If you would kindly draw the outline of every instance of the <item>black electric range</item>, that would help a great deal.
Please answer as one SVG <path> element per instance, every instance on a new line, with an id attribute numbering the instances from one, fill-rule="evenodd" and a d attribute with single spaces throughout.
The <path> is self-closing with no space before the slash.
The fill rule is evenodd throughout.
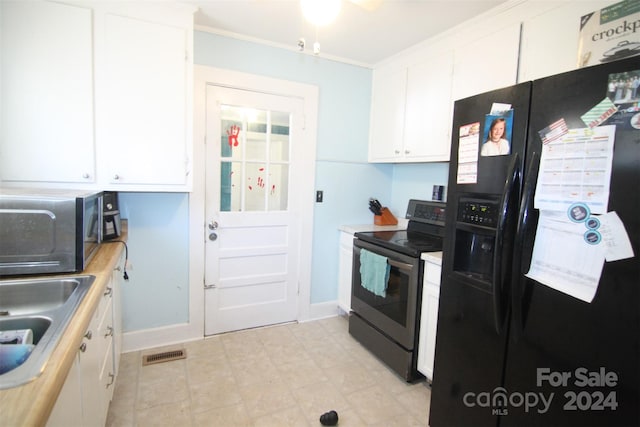
<path id="1" fill-rule="evenodd" d="M 442 250 L 442 242 L 444 234 L 444 221 L 446 204 L 441 202 L 417 200 L 411 199 L 409 203 L 405 217 L 409 220 L 406 230 L 392 230 L 361 232 L 355 233 L 355 238 L 395 251 L 417 258 L 424 252 L 436 252 Z"/>

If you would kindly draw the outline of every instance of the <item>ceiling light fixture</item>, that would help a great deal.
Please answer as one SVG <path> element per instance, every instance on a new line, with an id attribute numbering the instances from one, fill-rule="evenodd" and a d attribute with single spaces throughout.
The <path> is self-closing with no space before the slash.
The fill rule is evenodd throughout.
<path id="1" fill-rule="evenodd" d="M 341 0 L 301 0 L 301 7 L 303 15 L 308 21 L 317 26 L 324 26 L 334 21 L 341 9 Z"/>

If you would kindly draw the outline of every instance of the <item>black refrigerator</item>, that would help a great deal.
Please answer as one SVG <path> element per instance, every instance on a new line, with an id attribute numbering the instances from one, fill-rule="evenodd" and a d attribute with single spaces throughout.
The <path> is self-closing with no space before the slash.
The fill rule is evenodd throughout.
<path id="1" fill-rule="evenodd" d="M 633 89 L 633 77 L 640 77 L 640 56 L 630 59 L 576 70 L 459 100 L 455 103 L 444 245 L 434 371 L 430 409 L 430 426 L 640 426 L 640 200 L 640 89 Z M 540 219 L 545 213 L 534 202 L 539 177 L 544 185 L 553 185 L 548 168 L 543 176 L 543 145 L 560 143 L 572 129 L 584 129 L 587 134 L 597 127 L 614 125 L 613 153 L 603 173 L 610 177 L 606 212 L 616 211 L 635 255 L 603 264 L 595 294 L 590 302 L 528 277 Z M 595 225 L 601 217 L 594 213 L 587 216 Z M 485 152 L 485 138 L 495 144 Z M 563 245 L 556 245 L 552 250 L 562 254 Z M 565 249 L 578 254 L 574 246 Z M 577 206 L 590 206 L 578 200 Z"/>

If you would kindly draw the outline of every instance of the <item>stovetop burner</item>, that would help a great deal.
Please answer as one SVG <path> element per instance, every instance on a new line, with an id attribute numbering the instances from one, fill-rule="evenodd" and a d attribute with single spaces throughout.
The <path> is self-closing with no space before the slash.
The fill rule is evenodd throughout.
<path id="1" fill-rule="evenodd" d="M 419 257 L 422 252 L 433 252 L 442 250 L 442 237 L 440 236 L 418 233 L 411 233 L 406 230 L 399 230 L 397 231 L 383 231 L 361 232 L 356 233 L 355 237 L 368 242 L 374 244 L 414 257 Z"/>

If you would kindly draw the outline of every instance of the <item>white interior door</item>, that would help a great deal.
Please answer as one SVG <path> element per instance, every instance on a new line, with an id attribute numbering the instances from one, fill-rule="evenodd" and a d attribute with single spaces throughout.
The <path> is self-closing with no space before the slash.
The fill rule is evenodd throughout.
<path id="1" fill-rule="evenodd" d="M 300 216 L 303 194 L 312 194 L 312 189 L 303 188 L 305 180 L 291 179 L 303 175 L 298 158 L 303 154 L 304 104 L 302 99 L 212 85 L 206 85 L 206 133 L 205 280 L 205 335 L 296 320 L 298 312 L 298 284 L 301 220 Z"/>

